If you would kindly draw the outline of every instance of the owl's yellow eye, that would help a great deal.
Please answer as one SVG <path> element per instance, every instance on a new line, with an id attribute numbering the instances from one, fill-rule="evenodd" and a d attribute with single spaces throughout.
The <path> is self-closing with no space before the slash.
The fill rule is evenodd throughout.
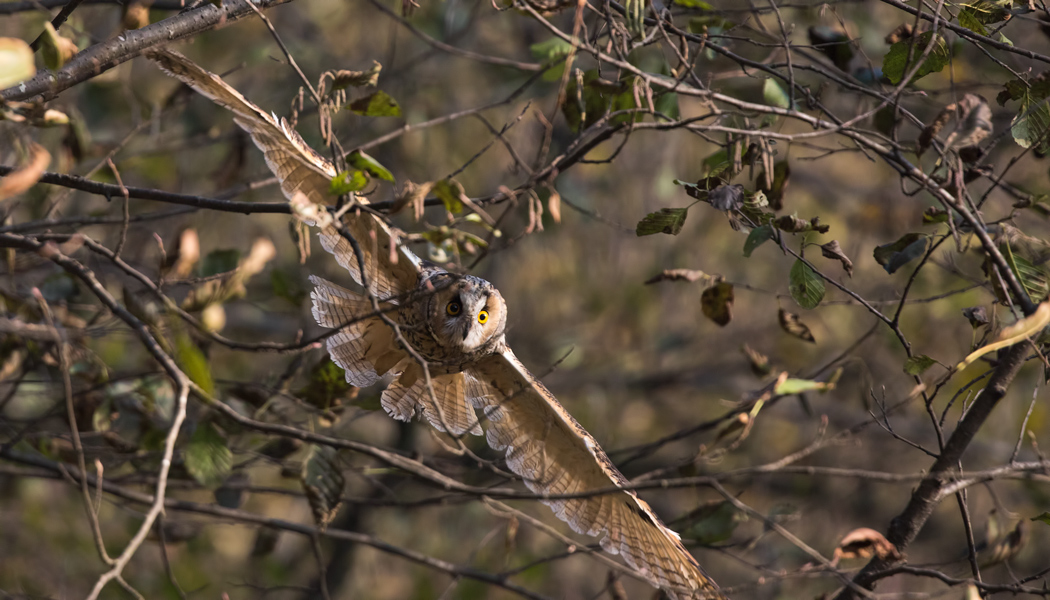
<path id="1" fill-rule="evenodd" d="M 447 304 L 446 311 L 449 315 L 454 316 L 459 315 L 462 309 L 461 305 L 458 301 L 454 301 Z"/>
<path id="2" fill-rule="evenodd" d="M 484 324 L 488 319 L 488 312 L 484 310 L 482 310 L 478 315 L 478 322 L 482 324 Z"/>

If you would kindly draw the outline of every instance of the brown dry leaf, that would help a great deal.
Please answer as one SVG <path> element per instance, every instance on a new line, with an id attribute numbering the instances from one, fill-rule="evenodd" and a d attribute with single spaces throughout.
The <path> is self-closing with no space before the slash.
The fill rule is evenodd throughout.
<path id="1" fill-rule="evenodd" d="M 30 147 L 28 160 L 20 167 L 6 176 L 0 179 L 0 200 L 4 200 L 23 193 L 39 181 L 50 162 L 51 157 L 47 150 L 35 143 Z"/>
<path id="2" fill-rule="evenodd" d="M 701 298 L 701 305 L 703 314 L 720 326 L 724 326 L 729 323 L 732 318 L 732 304 L 734 300 L 734 292 L 732 284 L 721 282 L 703 291 Z"/>
<path id="3" fill-rule="evenodd" d="M 424 200 L 434 186 L 436 182 L 426 182 L 417 184 L 407 179 L 403 188 L 396 198 L 390 213 L 397 213 L 406 206 L 411 205 L 413 209 L 413 214 L 414 218 L 417 222 L 422 218 L 424 209 Z"/>
<path id="4" fill-rule="evenodd" d="M 820 246 L 823 256 L 830 259 L 840 261 L 848 276 L 851 278 L 853 270 L 853 263 L 843 252 L 837 240 L 833 240 Z"/>
<path id="5" fill-rule="evenodd" d="M 742 347 L 742 351 L 748 359 L 751 370 L 757 377 L 763 377 L 767 375 L 771 372 L 772 368 L 771 362 L 769 358 L 763 354 L 755 350 L 745 343 Z"/>
<path id="6" fill-rule="evenodd" d="M 701 280 L 706 284 L 720 278 L 719 277 L 710 275 L 698 270 L 682 269 L 667 269 L 646 281 L 645 284 L 652 284 L 663 281 L 682 281 L 695 282 Z"/>
<path id="7" fill-rule="evenodd" d="M 548 210 L 550 213 L 552 220 L 556 223 L 561 223 L 561 198 L 559 193 L 552 187 L 549 188 L 550 194 L 548 201 Z"/>
<path id="8" fill-rule="evenodd" d="M 985 99 L 977 94 L 966 94 L 959 102 L 950 104 L 944 107 L 933 122 L 924 129 L 920 135 L 917 146 L 917 152 L 920 156 L 931 145 L 933 140 L 954 117 L 957 122 L 956 127 L 945 141 L 945 149 L 970 147 L 978 144 L 992 133 L 991 111 Z"/>
<path id="9" fill-rule="evenodd" d="M 194 267 L 200 258 L 200 245 L 199 238 L 195 229 L 191 228 L 187 228 L 181 233 L 175 249 L 176 256 L 172 268 L 173 275 L 178 278 L 187 278 L 191 274 Z"/>
<path id="10" fill-rule="evenodd" d="M 778 315 L 778 320 L 780 325 L 783 330 L 793 336 L 809 342 L 815 343 L 815 339 L 808 326 L 805 325 L 796 314 L 780 309 Z"/>
<path id="11" fill-rule="evenodd" d="M 840 559 L 869 558 L 876 556 L 882 559 L 901 560 L 901 555 L 894 545 L 889 542 L 881 533 L 869 528 L 859 528 L 850 532 L 843 537 L 834 553 L 831 565 L 837 565 Z"/>

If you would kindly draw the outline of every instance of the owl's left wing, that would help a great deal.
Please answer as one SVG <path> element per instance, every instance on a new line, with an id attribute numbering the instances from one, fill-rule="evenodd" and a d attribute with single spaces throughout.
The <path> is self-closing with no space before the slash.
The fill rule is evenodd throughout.
<path id="1" fill-rule="evenodd" d="M 593 437 L 563 408 L 557 400 L 522 364 L 510 349 L 475 362 L 466 372 L 472 388 L 469 394 L 483 411 L 490 424 L 486 436 L 490 446 L 506 453 L 507 466 L 523 479 L 528 488 L 538 494 L 574 494 L 610 488 L 622 488 L 629 483 L 615 467 Z M 576 498 L 544 500 L 558 517 L 579 533 L 601 537 L 601 547 L 611 554 L 621 554 L 629 565 L 674 599 L 726 598 L 681 542 L 678 534 L 666 527 L 647 504 L 630 489 Z"/>
<path id="2" fill-rule="evenodd" d="M 330 190 L 331 180 L 338 174 L 332 163 L 310 148 L 286 120 L 268 114 L 218 77 L 177 52 L 164 49 L 147 51 L 146 56 L 168 74 L 180 80 L 207 98 L 231 111 L 237 124 L 249 134 L 256 145 L 263 153 L 269 167 L 279 181 L 283 193 L 292 202 L 304 196 L 310 206 L 319 207 L 333 203 L 334 197 Z M 325 250 L 333 254 L 340 265 L 347 269 L 359 285 L 367 278 L 369 290 L 383 301 L 415 289 L 421 262 L 413 253 L 399 244 L 397 236 L 379 218 L 348 218 L 345 226 L 358 243 L 366 270 L 364 278 L 351 244 L 341 235 L 330 218 L 321 223 L 321 213 L 315 213 L 313 222 L 320 227 L 320 241 Z M 359 204 L 368 204 L 366 199 L 357 197 Z"/>

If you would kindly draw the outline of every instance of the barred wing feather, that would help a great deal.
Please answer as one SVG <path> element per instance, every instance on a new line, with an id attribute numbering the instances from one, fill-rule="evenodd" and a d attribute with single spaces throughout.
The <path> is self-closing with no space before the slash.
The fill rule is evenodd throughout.
<path id="1" fill-rule="evenodd" d="M 467 372 L 482 390 L 472 394 L 488 420 L 487 441 L 492 448 L 506 453 L 508 467 L 523 479 L 528 488 L 538 494 L 572 494 L 623 486 L 629 484 L 593 438 L 528 371 L 508 349 L 478 361 Z M 674 599 L 725 598 L 682 544 L 678 535 L 663 524 L 648 505 L 629 489 L 616 492 L 577 498 L 545 500 L 547 505 L 577 533 L 601 537 L 601 547 L 609 553 L 622 555 L 626 562 Z"/>

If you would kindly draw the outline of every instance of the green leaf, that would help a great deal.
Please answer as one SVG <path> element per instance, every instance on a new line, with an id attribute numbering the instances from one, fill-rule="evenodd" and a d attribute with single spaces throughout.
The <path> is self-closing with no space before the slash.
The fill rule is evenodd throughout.
<path id="1" fill-rule="evenodd" d="M 777 81 L 772 78 L 766 78 L 763 87 L 763 99 L 765 104 L 775 107 L 784 109 L 788 109 L 792 107 L 792 102 L 786 91 Z"/>
<path id="2" fill-rule="evenodd" d="M 0 89 L 6 88 L 31 78 L 36 74 L 33 52 L 28 44 L 21 39 L 5 37 L 0 37 Z"/>
<path id="3" fill-rule="evenodd" d="M 1017 279 L 1025 290 L 1032 301 L 1041 302 L 1050 292 L 1050 282 L 1046 271 L 1015 252 L 1009 243 L 1005 242 L 1000 247 L 1007 263 Z"/>
<path id="4" fill-rule="evenodd" d="M 792 297 L 802 308 L 812 309 L 819 305 L 825 294 L 825 282 L 805 263 L 799 258 L 791 268 L 789 276 L 789 289 Z"/>
<path id="5" fill-rule="evenodd" d="M 400 106 L 390 95 L 382 91 L 376 91 L 374 93 L 356 100 L 349 105 L 347 109 L 357 114 L 370 117 L 402 117 L 402 112 Z"/>
<path id="6" fill-rule="evenodd" d="M 572 49 L 572 44 L 558 37 L 555 37 L 548 40 L 530 46 L 530 52 L 535 59 L 544 63 L 556 62 L 560 59 L 568 56 Z M 561 78 L 565 68 L 564 61 L 546 70 L 542 76 L 545 81 L 555 81 Z"/>
<path id="7" fill-rule="evenodd" d="M 355 150 L 346 157 L 347 164 L 360 170 L 370 175 L 393 183 L 395 180 L 391 172 L 371 156 L 359 150 Z"/>
<path id="8" fill-rule="evenodd" d="M 663 114 L 671 119 L 676 120 L 680 118 L 680 112 L 678 99 L 678 95 L 673 92 L 665 92 L 657 96 L 654 102 L 654 107 L 657 112 Z"/>
<path id="9" fill-rule="evenodd" d="M 200 277 L 208 277 L 222 273 L 226 273 L 235 270 L 238 266 L 240 258 L 240 252 L 235 249 L 220 249 L 208 253 L 200 264 Z"/>
<path id="10" fill-rule="evenodd" d="M 569 79 L 564 100 L 561 109 L 571 129 L 578 132 L 582 126 L 587 127 L 597 122 L 608 113 L 615 95 L 621 92 L 624 85 L 620 82 L 610 82 L 601 79 L 597 69 L 589 69 L 582 74 L 583 90 L 579 89 L 578 80 L 574 77 Z"/>
<path id="11" fill-rule="evenodd" d="M 973 32 L 983 36 L 987 36 L 988 31 L 970 8 L 965 8 L 958 13 L 958 24 Z"/>
<path id="12" fill-rule="evenodd" d="M 688 26 L 689 32 L 695 34 L 705 34 L 714 36 L 722 34 L 724 30 L 733 28 L 735 23 L 717 15 L 706 15 L 690 18 Z"/>
<path id="13" fill-rule="evenodd" d="M 293 306 L 300 307 L 308 295 L 297 274 L 290 269 L 278 268 L 271 271 L 271 288 L 275 296 L 289 301 Z"/>
<path id="14" fill-rule="evenodd" d="M 678 235 L 683 228 L 687 213 L 688 208 L 664 208 L 657 212 L 648 214 L 645 218 L 638 223 L 636 227 L 636 235 L 640 237 L 650 235 L 661 233 L 673 235 Z"/>
<path id="15" fill-rule="evenodd" d="M 1043 513 L 1032 518 L 1029 520 L 1036 521 L 1041 521 L 1050 526 L 1050 512 L 1043 512 Z"/>
<path id="16" fill-rule="evenodd" d="M 926 355 L 918 355 L 909 358 L 906 362 L 903 369 L 906 374 L 913 375 L 920 375 L 938 362 Z"/>
<path id="17" fill-rule="evenodd" d="M 347 383 L 342 369 L 326 356 L 311 369 L 308 384 L 296 393 L 298 397 L 311 405 L 326 409 L 338 404 L 349 391 L 351 386 Z"/>
<path id="18" fill-rule="evenodd" d="M 704 171 L 704 178 L 709 178 L 718 176 L 730 169 L 732 164 L 728 156 L 728 152 L 724 149 L 705 158 L 702 164 Z"/>
<path id="19" fill-rule="evenodd" d="M 947 65 L 951 57 L 950 50 L 943 37 L 933 32 L 926 32 L 915 38 L 910 38 L 894 43 L 884 58 L 882 70 L 885 76 L 895 85 L 900 83 L 906 72 L 915 62 L 932 42 L 933 46 L 929 54 L 916 73 L 912 81 L 917 80 L 931 73 L 938 72 Z M 911 53 L 911 63 L 908 62 L 909 50 L 914 44 L 914 49 Z"/>
<path id="20" fill-rule="evenodd" d="M 673 4 L 689 8 L 696 8 L 702 10 L 713 10 L 712 5 L 702 0 L 673 0 Z"/>
<path id="21" fill-rule="evenodd" d="M 789 396 L 811 391 L 818 391 L 822 392 L 834 389 L 836 384 L 802 379 L 788 378 L 775 386 L 774 393 L 777 395 L 782 395 Z"/>
<path id="22" fill-rule="evenodd" d="M 765 242 L 774 238 L 774 229 L 770 224 L 766 224 L 752 229 L 745 241 L 743 252 L 744 257 L 750 257 L 753 251 Z"/>
<path id="23" fill-rule="evenodd" d="M 760 174 L 757 180 L 757 187 L 766 194 L 769 203 L 773 210 L 780 210 L 783 206 L 783 199 L 785 190 L 791 175 L 791 170 L 789 162 L 785 160 L 774 163 L 772 182 L 772 186 L 767 188 L 765 173 Z"/>
<path id="24" fill-rule="evenodd" d="M 361 191 L 368 185 L 369 179 L 366 172 L 356 169 L 341 172 L 331 180 L 329 190 L 332 196 L 341 196 L 353 192 Z"/>
<path id="25" fill-rule="evenodd" d="M 1045 135 L 1050 125 L 1050 109 L 1045 102 L 1050 95 L 1050 72 L 1044 72 L 1026 81 L 1021 79 L 1013 79 L 1004 84 L 1004 89 L 997 95 L 997 101 L 1002 107 L 1010 100 L 1020 100 L 1020 108 L 1011 125 L 1011 133 L 1016 143 L 1028 149 L 1037 143 L 1039 152 L 1050 152 L 1050 139 Z"/>
<path id="26" fill-rule="evenodd" d="M 453 214 L 458 214 L 462 212 L 464 208 L 461 198 L 465 193 L 463 186 L 454 179 L 446 179 L 436 183 L 433 189 L 433 193 L 442 201 L 446 209 Z"/>
<path id="27" fill-rule="evenodd" d="M 214 394 L 214 385 L 208 361 L 189 335 L 181 331 L 175 336 L 176 358 L 179 366 L 190 379 L 209 395 Z"/>
<path id="28" fill-rule="evenodd" d="M 701 306 L 703 314 L 720 326 L 724 326 L 729 323 L 732 318 L 732 306 L 734 299 L 734 290 L 731 284 L 725 282 L 721 282 L 703 291 L 701 298 Z"/>
<path id="29" fill-rule="evenodd" d="M 890 275 L 909 262 L 923 255 L 927 246 L 927 237 L 919 233 L 909 233 L 892 243 L 879 246 L 874 250 L 874 258 Z"/>
<path id="30" fill-rule="evenodd" d="M 185 451 L 184 464 L 188 472 L 203 486 L 212 487 L 219 485 L 225 480 L 232 468 L 232 453 L 225 438 L 212 422 L 198 424 Z"/>
<path id="31" fill-rule="evenodd" d="M 303 465 L 300 480 L 314 514 L 315 521 L 320 529 L 324 530 L 335 516 L 342 502 L 342 495 L 345 484 L 345 480 L 337 463 L 337 449 L 327 446 L 311 445 L 307 459 Z"/>

